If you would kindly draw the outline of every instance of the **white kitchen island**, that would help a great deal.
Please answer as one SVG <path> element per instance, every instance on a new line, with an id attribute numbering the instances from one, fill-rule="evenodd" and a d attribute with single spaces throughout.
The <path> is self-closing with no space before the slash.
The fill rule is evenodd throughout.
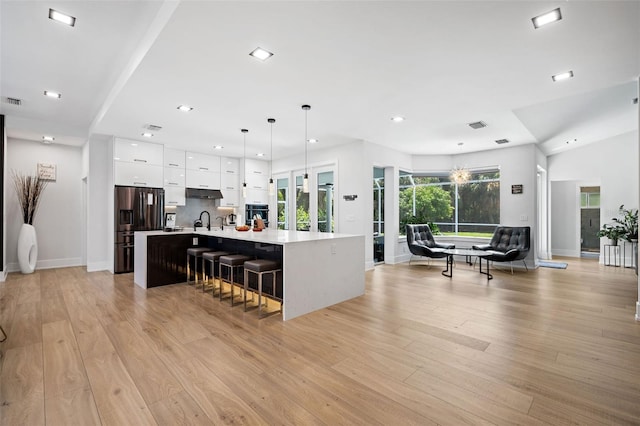
<path id="1" fill-rule="evenodd" d="M 193 242 L 191 238 L 198 238 L 197 245 L 206 247 L 219 248 L 225 245 L 239 244 L 255 253 L 263 253 L 271 258 L 281 256 L 282 270 L 283 320 L 287 320 L 364 294 L 365 254 L 365 239 L 362 235 L 276 230 L 265 229 L 261 232 L 248 231 L 242 232 L 231 229 L 206 231 L 200 229 L 195 232 L 191 230 L 179 232 L 148 231 L 135 233 L 134 282 L 143 288 L 152 287 L 154 283 L 150 281 L 152 274 L 147 257 L 150 252 L 149 237 L 160 237 L 164 247 L 170 246 L 172 239 Z M 186 249 L 183 258 L 182 264 L 186 264 Z"/>

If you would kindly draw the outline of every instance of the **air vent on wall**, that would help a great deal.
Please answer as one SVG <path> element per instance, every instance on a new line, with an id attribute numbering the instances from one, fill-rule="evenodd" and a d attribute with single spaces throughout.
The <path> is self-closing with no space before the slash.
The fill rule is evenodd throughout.
<path id="1" fill-rule="evenodd" d="M 495 141 L 496 144 L 504 144 L 509 143 L 509 140 L 507 139 L 500 139 Z"/>
<path id="2" fill-rule="evenodd" d="M 471 128 L 476 129 L 487 127 L 486 123 L 485 123 L 482 121 L 476 121 L 478 122 L 468 123 L 468 124 Z"/>
<path id="3" fill-rule="evenodd" d="M 158 131 L 162 129 L 162 127 L 160 126 L 155 125 L 151 124 L 147 124 L 149 125 L 145 125 L 144 128 L 153 131 Z"/>
<path id="4" fill-rule="evenodd" d="M 16 98 L 6 97 L 5 103 L 12 105 L 19 106 L 22 104 L 22 100 Z"/>

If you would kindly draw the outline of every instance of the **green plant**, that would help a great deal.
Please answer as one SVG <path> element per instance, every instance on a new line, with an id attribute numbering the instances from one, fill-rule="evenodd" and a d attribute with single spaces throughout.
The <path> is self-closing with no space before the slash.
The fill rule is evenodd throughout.
<path id="1" fill-rule="evenodd" d="M 625 236 L 626 232 L 622 226 L 618 224 L 604 224 L 597 234 L 598 237 L 607 237 L 612 241 L 613 245 L 617 245 L 617 241 Z"/>
<path id="2" fill-rule="evenodd" d="M 620 237 L 626 240 L 630 241 L 638 238 L 638 209 L 625 209 L 624 205 L 620 205 L 619 211 L 623 218 L 613 218 L 612 220 L 622 227 L 624 231 L 624 235 Z"/>

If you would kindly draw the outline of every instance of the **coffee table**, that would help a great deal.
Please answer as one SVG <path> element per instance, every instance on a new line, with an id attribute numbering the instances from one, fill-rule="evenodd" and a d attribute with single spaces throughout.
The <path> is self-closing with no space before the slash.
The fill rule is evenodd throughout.
<path id="1" fill-rule="evenodd" d="M 470 258 L 474 256 L 478 257 L 480 261 L 480 267 L 479 272 L 487 276 L 487 280 L 493 279 L 493 277 L 490 273 L 489 261 L 485 258 L 490 255 L 490 253 L 482 250 L 466 249 L 448 249 L 443 252 L 448 256 L 446 258 L 447 266 L 446 270 L 442 271 L 442 275 L 452 278 L 453 272 L 453 256 L 465 256 L 467 259 L 467 263 L 471 265 Z M 485 259 L 486 263 L 486 272 L 483 272 L 482 267 L 482 260 Z"/>

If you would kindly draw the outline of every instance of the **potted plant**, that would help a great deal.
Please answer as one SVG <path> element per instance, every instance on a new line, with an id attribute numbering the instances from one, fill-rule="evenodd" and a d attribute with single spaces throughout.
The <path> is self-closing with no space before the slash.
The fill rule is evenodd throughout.
<path id="1" fill-rule="evenodd" d="M 622 238 L 630 242 L 633 241 L 637 241 L 638 237 L 638 209 L 625 209 L 624 205 L 620 205 L 619 211 L 623 218 L 613 218 L 613 221 L 620 225 L 624 230 L 624 234 Z"/>
<path id="2" fill-rule="evenodd" d="M 625 229 L 621 225 L 616 223 L 617 224 L 604 224 L 597 234 L 598 237 L 607 237 L 611 241 L 611 245 L 616 246 L 619 239 L 624 237 L 626 233 Z"/>
<path id="3" fill-rule="evenodd" d="M 12 176 L 17 196 L 22 212 L 24 222 L 20 230 L 18 238 L 18 262 L 22 273 L 26 274 L 34 272 L 37 259 L 38 250 L 36 234 L 33 226 L 33 222 L 42 193 L 46 187 L 47 181 L 36 175 L 23 174 L 12 170 Z"/>

